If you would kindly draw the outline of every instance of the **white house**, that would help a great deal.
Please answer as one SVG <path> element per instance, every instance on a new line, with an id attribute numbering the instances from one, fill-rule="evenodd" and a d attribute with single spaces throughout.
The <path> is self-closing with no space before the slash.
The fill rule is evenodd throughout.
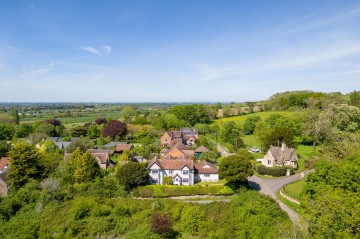
<path id="1" fill-rule="evenodd" d="M 157 159 L 155 156 L 149 163 L 147 168 L 148 170 L 150 182 L 152 184 L 164 184 L 164 177 L 171 177 L 173 185 L 194 185 L 194 166 L 192 160 L 178 159 L 169 160 L 165 159 Z"/>
<path id="2" fill-rule="evenodd" d="M 194 165 L 195 171 L 195 182 L 217 182 L 218 180 L 218 171 L 216 167 L 212 164 L 204 160 Z"/>
<path id="3" fill-rule="evenodd" d="M 287 147 L 286 143 L 282 143 L 281 147 L 270 146 L 270 147 L 263 159 L 262 164 L 267 167 L 281 166 L 285 166 L 289 165 L 293 167 L 293 168 L 297 168 L 298 157 L 294 148 L 291 148 Z"/>

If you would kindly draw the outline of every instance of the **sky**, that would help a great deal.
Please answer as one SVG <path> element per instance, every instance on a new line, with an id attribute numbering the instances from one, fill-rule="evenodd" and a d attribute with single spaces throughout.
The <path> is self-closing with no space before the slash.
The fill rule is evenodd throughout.
<path id="1" fill-rule="evenodd" d="M 235 0 L 161 0 L 133 1 L 88 0 L 84 1 L 62 0 L 43 1 L 15 0 L 0 2 L 0 102 L 231 102 L 266 100 L 273 94 L 286 91 L 305 90 L 346 93 L 360 89 L 360 2 L 356 0 L 282 0 Z"/>

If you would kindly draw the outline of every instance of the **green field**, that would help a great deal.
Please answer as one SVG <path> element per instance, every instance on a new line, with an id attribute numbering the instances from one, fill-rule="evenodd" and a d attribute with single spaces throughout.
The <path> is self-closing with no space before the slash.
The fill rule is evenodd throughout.
<path id="1" fill-rule="evenodd" d="M 305 180 L 300 180 L 302 181 L 297 181 L 297 182 L 286 185 L 284 189 L 285 193 L 291 197 L 296 199 L 300 201 L 303 199 L 303 190 L 306 183 Z"/>
<path id="2" fill-rule="evenodd" d="M 294 112 L 290 111 L 266 111 L 264 112 L 259 112 L 251 114 L 244 115 L 231 117 L 219 119 L 214 121 L 217 123 L 221 126 L 222 124 L 226 122 L 233 121 L 237 124 L 241 126 L 243 125 L 247 117 L 251 115 L 252 116 L 260 116 L 263 120 L 270 116 L 270 115 L 275 113 L 287 116 L 291 116 Z"/>

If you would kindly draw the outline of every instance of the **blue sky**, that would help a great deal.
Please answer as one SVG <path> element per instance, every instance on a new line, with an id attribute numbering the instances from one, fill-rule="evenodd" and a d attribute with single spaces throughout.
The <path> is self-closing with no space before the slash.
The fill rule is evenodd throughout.
<path id="1" fill-rule="evenodd" d="M 266 99 L 275 93 L 291 90 L 309 90 L 329 92 L 340 91 L 344 93 L 360 89 L 360 2 L 355 0 L 339 1 L 327 0 L 269 1 L 265 0 L 231 1 L 190 0 L 112 1 L 25 1 L 1 1 L 0 6 L 0 101 L 11 102 L 158 102 L 202 102 L 233 101 L 240 102 Z"/>

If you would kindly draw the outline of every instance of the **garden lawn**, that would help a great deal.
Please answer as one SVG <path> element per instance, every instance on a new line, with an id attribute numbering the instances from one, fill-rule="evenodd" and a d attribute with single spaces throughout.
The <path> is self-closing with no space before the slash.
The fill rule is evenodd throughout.
<path id="1" fill-rule="evenodd" d="M 284 188 L 285 193 L 291 197 L 296 199 L 300 201 L 303 199 L 303 194 L 302 194 L 304 187 L 306 183 L 305 180 L 300 180 L 302 181 L 299 181 L 286 185 Z"/>

